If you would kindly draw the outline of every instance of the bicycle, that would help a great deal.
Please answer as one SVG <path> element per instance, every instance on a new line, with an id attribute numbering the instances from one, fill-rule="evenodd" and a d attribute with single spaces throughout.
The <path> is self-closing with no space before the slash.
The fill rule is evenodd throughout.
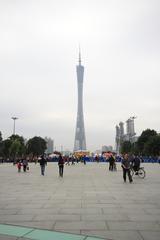
<path id="1" fill-rule="evenodd" d="M 144 169 L 144 167 L 141 167 L 137 170 L 139 171 L 135 171 L 132 166 L 131 171 L 131 176 L 136 175 L 137 175 L 141 178 L 144 179 L 146 175 L 146 173 Z"/>

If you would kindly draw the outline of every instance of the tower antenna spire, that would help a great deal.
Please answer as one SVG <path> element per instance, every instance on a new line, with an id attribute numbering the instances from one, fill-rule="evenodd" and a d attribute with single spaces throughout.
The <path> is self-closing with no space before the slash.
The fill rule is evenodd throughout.
<path id="1" fill-rule="evenodd" d="M 81 65 L 81 52 L 80 43 L 79 46 L 79 65 Z"/>

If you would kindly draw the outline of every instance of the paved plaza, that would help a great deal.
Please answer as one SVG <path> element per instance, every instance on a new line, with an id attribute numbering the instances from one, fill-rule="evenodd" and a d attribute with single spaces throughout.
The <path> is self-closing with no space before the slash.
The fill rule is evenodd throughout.
<path id="1" fill-rule="evenodd" d="M 30 172 L 24 173 L 18 173 L 16 167 L 11 164 L 0 164 L 0 224 L 6 224 L 31 228 L 44 229 L 59 232 L 77 234 L 97 237 L 105 239 L 120 240 L 160 240 L 160 164 L 144 163 L 143 165 L 146 171 L 146 179 L 140 179 L 137 175 L 133 179 L 133 184 L 128 183 L 123 183 L 121 167 L 119 163 L 117 172 L 108 172 L 108 163 L 87 163 L 87 166 L 80 163 L 64 167 L 64 179 L 58 177 L 58 168 L 57 163 L 48 163 L 45 174 L 45 176 L 41 176 L 39 164 L 30 163 Z M 13 239 L 1 235 L 0 239 Z"/>

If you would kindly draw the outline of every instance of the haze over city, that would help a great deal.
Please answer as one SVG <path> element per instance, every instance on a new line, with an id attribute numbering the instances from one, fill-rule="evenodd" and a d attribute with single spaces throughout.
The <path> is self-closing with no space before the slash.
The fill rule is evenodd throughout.
<path id="1" fill-rule="evenodd" d="M 76 67 L 78 63 L 79 43 L 81 47 L 82 64 L 84 68 L 84 82 L 83 97 L 84 119 L 87 150 L 93 150 L 100 149 L 102 145 L 115 145 L 115 126 L 121 121 L 125 122 L 130 116 L 137 116 L 135 123 L 135 130 L 138 135 L 148 127 L 159 132 L 160 114 L 160 73 L 159 69 L 160 59 L 160 2 L 156 0 L 128 0 L 116 1 L 95 0 L 91 1 L 87 0 L 78 1 L 74 0 L 56 0 L 52 1 L 30 0 L 26 1 L 22 0 L 16 1 L 0 0 L 0 29 L 1 33 L 0 44 L 0 85 L 1 89 L 0 100 L 1 119 L 0 129 L 5 139 L 13 133 L 13 116 L 19 117 L 16 123 L 16 133 L 27 138 L 35 136 L 50 137 L 54 139 L 56 148 L 60 148 L 73 150 L 75 133 L 77 109 L 77 84 Z"/>

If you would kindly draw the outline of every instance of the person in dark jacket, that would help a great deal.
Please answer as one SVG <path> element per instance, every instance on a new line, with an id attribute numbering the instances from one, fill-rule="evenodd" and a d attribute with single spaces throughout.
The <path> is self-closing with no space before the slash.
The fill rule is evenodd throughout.
<path id="1" fill-rule="evenodd" d="M 58 160 L 59 172 L 59 176 L 62 177 L 63 177 L 64 161 L 64 160 L 61 154 L 59 154 Z"/>
<path id="2" fill-rule="evenodd" d="M 47 162 L 44 156 L 45 155 L 42 155 L 40 161 L 39 161 L 41 169 L 41 175 L 45 176 L 44 175 L 45 171 L 45 167 L 47 164 Z"/>
<path id="3" fill-rule="evenodd" d="M 28 160 L 27 159 L 23 159 L 22 162 L 23 167 L 23 171 L 26 172 L 28 164 Z"/>
<path id="4" fill-rule="evenodd" d="M 114 167 L 114 164 L 115 160 L 113 156 L 111 155 L 108 160 L 109 164 L 109 171 L 113 171 Z"/>
<path id="5" fill-rule="evenodd" d="M 141 161 L 139 157 L 137 156 L 135 156 L 132 161 L 132 165 L 133 169 L 134 170 L 136 175 L 138 175 L 138 169 L 139 171 Z"/>
<path id="6" fill-rule="evenodd" d="M 131 162 L 130 162 L 128 154 L 125 154 L 123 159 L 122 160 L 122 164 L 121 164 L 123 171 L 123 178 L 125 183 L 126 181 L 126 175 L 128 175 L 129 181 L 131 184 L 133 182 L 132 177 L 130 172 Z"/>

